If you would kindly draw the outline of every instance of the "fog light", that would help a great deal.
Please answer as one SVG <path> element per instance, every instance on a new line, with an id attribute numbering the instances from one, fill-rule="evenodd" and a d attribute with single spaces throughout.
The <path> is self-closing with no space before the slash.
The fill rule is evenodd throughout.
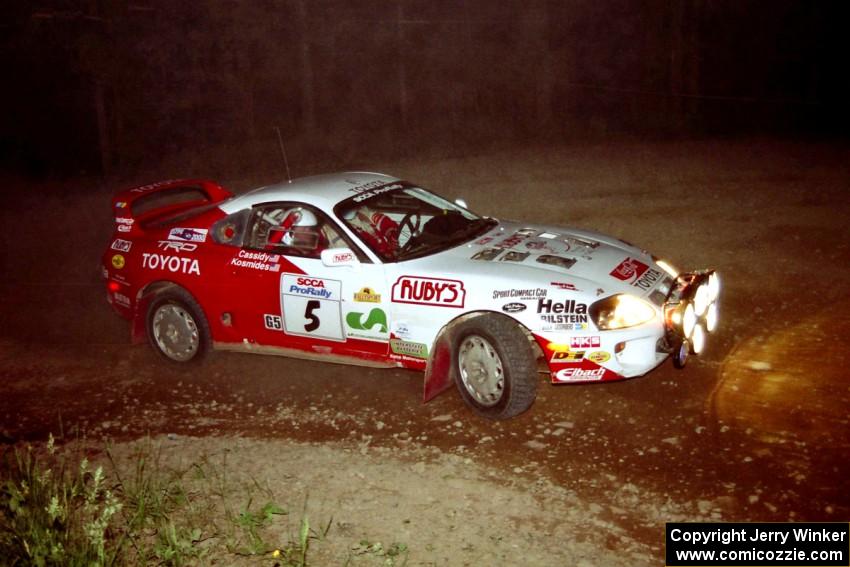
<path id="1" fill-rule="evenodd" d="M 691 352 L 694 354 L 699 354 L 704 349 L 705 343 L 705 331 L 702 325 L 696 325 L 693 330 L 693 334 L 690 341 L 691 345 Z"/>
<path id="2" fill-rule="evenodd" d="M 706 314 L 705 319 L 705 324 L 707 332 L 712 332 L 716 329 L 718 320 L 718 308 L 716 303 L 711 303 Z"/>
<path id="3" fill-rule="evenodd" d="M 705 312 L 710 302 L 710 292 L 707 284 L 702 284 L 697 289 L 694 300 L 694 306 L 696 314 L 702 316 Z"/>
<path id="4" fill-rule="evenodd" d="M 718 273 L 712 273 L 709 277 L 708 281 L 709 293 L 709 297 L 710 301 L 715 301 L 719 295 L 720 289 L 720 279 Z"/>
<path id="5" fill-rule="evenodd" d="M 626 347 L 626 343 L 624 342 L 620 342 L 615 345 L 615 353 L 619 353 L 623 351 Z"/>
<path id="6" fill-rule="evenodd" d="M 695 328 L 697 318 L 692 304 L 688 304 L 685 310 L 682 322 L 682 329 L 685 337 L 690 338 L 693 332 L 694 326 Z"/>

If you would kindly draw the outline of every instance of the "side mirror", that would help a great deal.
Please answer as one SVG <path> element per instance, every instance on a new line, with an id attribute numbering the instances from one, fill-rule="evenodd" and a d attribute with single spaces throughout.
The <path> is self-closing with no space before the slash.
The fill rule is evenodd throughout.
<path id="1" fill-rule="evenodd" d="M 355 254 L 350 248 L 330 248 L 322 251 L 321 254 L 321 260 L 323 265 L 331 267 L 342 266 L 359 266 L 360 263 Z"/>
<path id="2" fill-rule="evenodd" d="M 468 210 L 468 206 L 466 202 L 463 198 L 456 198 L 454 201 L 455 204 L 463 208 Z"/>

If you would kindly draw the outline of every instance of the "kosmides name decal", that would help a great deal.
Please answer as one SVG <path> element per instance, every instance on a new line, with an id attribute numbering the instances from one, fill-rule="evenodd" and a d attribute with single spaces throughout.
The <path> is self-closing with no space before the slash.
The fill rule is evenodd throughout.
<path id="1" fill-rule="evenodd" d="M 392 301 L 398 303 L 420 304 L 437 306 L 461 308 L 464 306 L 466 293 L 462 281 L 413 276 L 401 276 L 392 287 Z"/>

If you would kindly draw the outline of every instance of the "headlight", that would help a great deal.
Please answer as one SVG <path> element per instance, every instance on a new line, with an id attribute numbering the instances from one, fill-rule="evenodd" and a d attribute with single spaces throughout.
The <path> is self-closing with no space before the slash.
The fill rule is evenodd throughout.
<path id="1" fill-rule="evenodd" d="M 631 295 L 622 294 L 609 297 L 593 304 L 590 308 L 590 314 L 599 330 L 619 329 L 636 326 L 650 321 L 656 316 L 656 312 L 652 306 L 643 300 Z"/>
<path id="2" fill-rule="evenodd" d="M 674 279 L 678 277 L 679 273 L 676 269 L 671 266 L 670 264 L 663 260 L 655 260 L 656 264 L 660 267 L 669 275 Z"/>

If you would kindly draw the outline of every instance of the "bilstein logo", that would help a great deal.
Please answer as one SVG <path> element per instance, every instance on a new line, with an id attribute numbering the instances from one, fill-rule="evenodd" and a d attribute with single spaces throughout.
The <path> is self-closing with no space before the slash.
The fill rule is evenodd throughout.
<path id="1" fill-rule="evenodd" d="M 125 257 L 119 254 L 117 254 L 112 256 L 111 262 L 114 268 L 118 269 L 122 269 L 125 265 Z"/>
<path id="2" fill-rule="evenodd" d="M 413 276 L 401 276 L 392 287 L 392 302 L 463 308 L 465 300 L 465 291 L 462 281 Z"/>
<path id="3" fill-rule="evenodd" d="M 517 313 L 521 312 L 525 310 L 527 306 L 521 303 L 513 302 L 514 303 L 509 303 L 503 306 L 502 310 L 507 313 Z"/>

